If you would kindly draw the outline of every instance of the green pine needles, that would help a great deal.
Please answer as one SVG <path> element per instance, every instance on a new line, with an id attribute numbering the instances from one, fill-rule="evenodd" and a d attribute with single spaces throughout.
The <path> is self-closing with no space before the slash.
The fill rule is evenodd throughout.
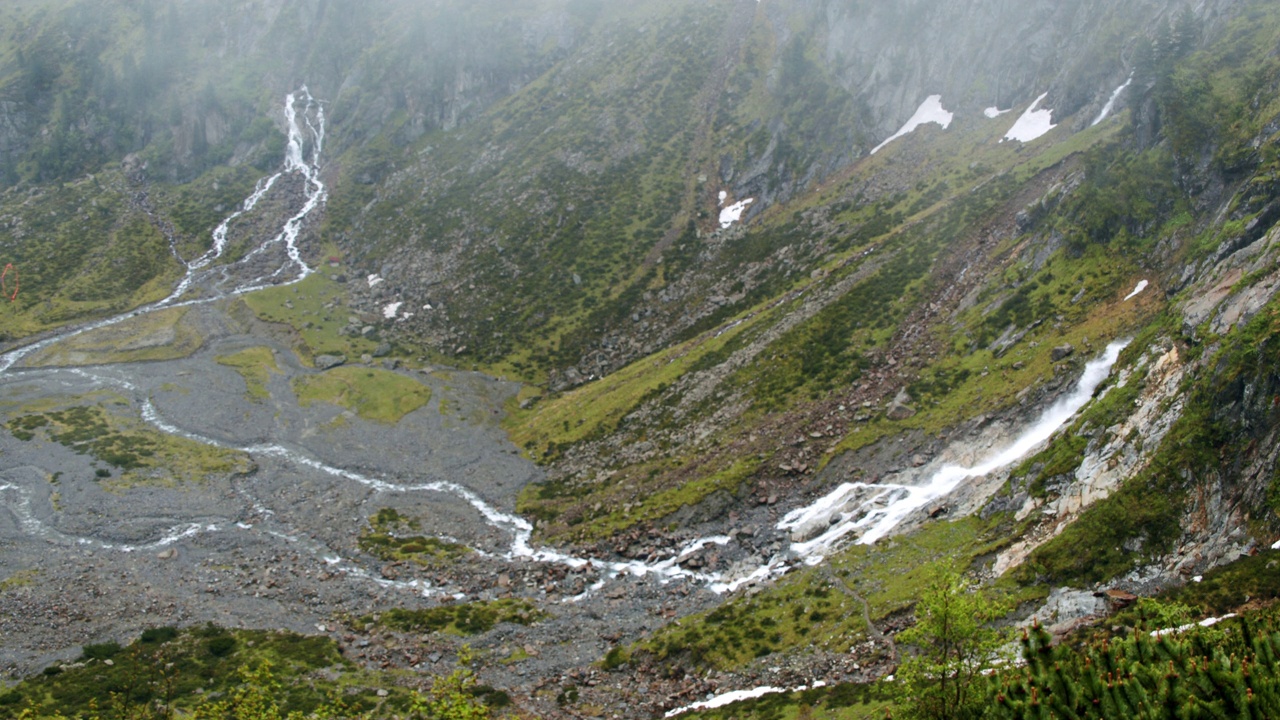
<path id="1" fill-rule="evenodd" d="M 1183 634 L 1168 632 L 1154 635 L 1136 630 L 1129 637 L 1103 641 L 1083 649 L 1052 645 L 1050 635 L 1038 626 L 1025 630 L 1022 642 L 1026 667 L 1004 672 L 992 684 L 994 698 L 985 717 L 1016 718 L 1140 718 L 1144 719 L 1167 718 L 1280 718 L 1280 682 L 1276 673 L 1280 656 L 1280 633 L 1273 630 L 1274 621 L 1261 624 L 1245 618 L 1225 632 L 1200 630 Z"/>

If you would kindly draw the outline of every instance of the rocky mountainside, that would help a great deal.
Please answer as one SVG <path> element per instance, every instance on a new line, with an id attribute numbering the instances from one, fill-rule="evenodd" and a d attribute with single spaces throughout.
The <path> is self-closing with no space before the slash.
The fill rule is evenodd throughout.
<path id="1" fill-rule="evenodd" d="M 952 564 L 1016 604 L 1011 622 L 1037 615 L 1062 634 L 1104 613 L 1093 593 L 1161 595 L 1268 552 L 1280 535 L 1280 362 L 1273 341 L 1280 324 L 1280 10 L 1260 0 L 1094 2 L 705 0 L 342 3 L 267 0 L 233 13 L 212 0 L 177 3 L 20 0 L 0 12 L 0 257 L 15 278 L 0 329 L 7 349 L 165 298 L 212 242 L 214 228 L 252 194 L 290 148 L 278 99 L 302 85 L 320 102 L 305 111 L 325 204 L 300 225 L 301 258 L 320 270 L 294 288 L 327 300 L 314 306 L 284 286 L 245 295 L 231 315 L 312 364 L 463 369 L 521 383 L 501 426 L 534 469 L 513 502 L 542 558 L 592 575 L 487 588 L 474 576 L 458 586 L 549 604 L 562 583 L 589 600 L 598 574 L 657 573 L 701 586 L 644 611 L 639 594 L 597 597 L 622 619 L 591 671 L 537 645 L 539 681 L 516 680 L 499 660 L 488 668 L 529 712 L 570 715 L 636 707 L 658 714 L 709 692 L 762 684 L 858 686 L 889 672 L 928 568 Z M 298 183 L 224 228 L 227 267 L 266 252 L 260 243 L 311 194 Z M 262 262 L 247 265 L 267 286 L 294 282 Z"/>

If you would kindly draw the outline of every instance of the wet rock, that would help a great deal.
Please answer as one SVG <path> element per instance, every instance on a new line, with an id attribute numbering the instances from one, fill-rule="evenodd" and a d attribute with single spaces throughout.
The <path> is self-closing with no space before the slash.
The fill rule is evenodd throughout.
<path id="1" fill-rule="evenodd" d="M 320 370 L 327 370 L 344 364 L 347 359 L 344 355 L 319 355 L 314 358 L 315 367 Z"/>

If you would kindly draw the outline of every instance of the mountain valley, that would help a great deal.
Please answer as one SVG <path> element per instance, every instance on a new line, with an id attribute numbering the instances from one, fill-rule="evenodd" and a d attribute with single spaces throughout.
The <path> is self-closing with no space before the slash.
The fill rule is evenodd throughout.
<path id="1" fill-rule="evenodd" d="M 90 713 L 89 696 L 109 693 L 172 713 L 235 694 L 235 667 L 275 666 L 283 711 L 314 712 L 333 697 L 374 716 L 409 715 L 414 695 L 461 676 L 482 712 L 517 717 L 645 717 L 858 718 L 910 713 L 890 677 L 903 674 L 937 574 L 952 571 L 1003 609 L 994 627 L 1041 627 L 1068 649 L 1094 633 L 1131 636 L 1156 608 L 1189 622 L 1235 612 L 1269 628 L 1280 586 L 1280 354 L 1280 9 L 1256 0 L 1094 2 L 703 0 L 468 2 L 262 0 L 252 3 L 19 0 L 0 10 L 0 388 L 0 717 Z M 151 657 L 171 659 L 170 696 L 135 688 Z"/>

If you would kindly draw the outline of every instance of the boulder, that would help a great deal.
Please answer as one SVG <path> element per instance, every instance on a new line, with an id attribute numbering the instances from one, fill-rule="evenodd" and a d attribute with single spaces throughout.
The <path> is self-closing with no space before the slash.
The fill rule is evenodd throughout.
<path id="1" fill-rule="evenodd" d="M 916 413 L 915 409 L 910 406 L 912 399 L 904 387 L 897 394 L 891 403 L 886 415 L 891 420 L 903 420 L 911 417 Z"/>
<path id="2" fill-rule="evenodd" d="M 314 364 L 317 369 L 322 370 L 327 370 L 344 364 L 347 361 L 345 355 L 319 355 L 314 358 Z"/>
<path id="3" fill-rule="evenodd" d="M 1075 348 L 1071 344 L 1066 344 L 1052 349 L 1050 357 L 1053 362 L 1058 362 L 1070 356 L 1075 352 Z"/>
<path id="4" fill-rule="evenodd" d="M 390 343 L 386 342 L 381 342 L 372 353 L 373 358 L 381 358 L 390 354 L 392 349 Z"/>

